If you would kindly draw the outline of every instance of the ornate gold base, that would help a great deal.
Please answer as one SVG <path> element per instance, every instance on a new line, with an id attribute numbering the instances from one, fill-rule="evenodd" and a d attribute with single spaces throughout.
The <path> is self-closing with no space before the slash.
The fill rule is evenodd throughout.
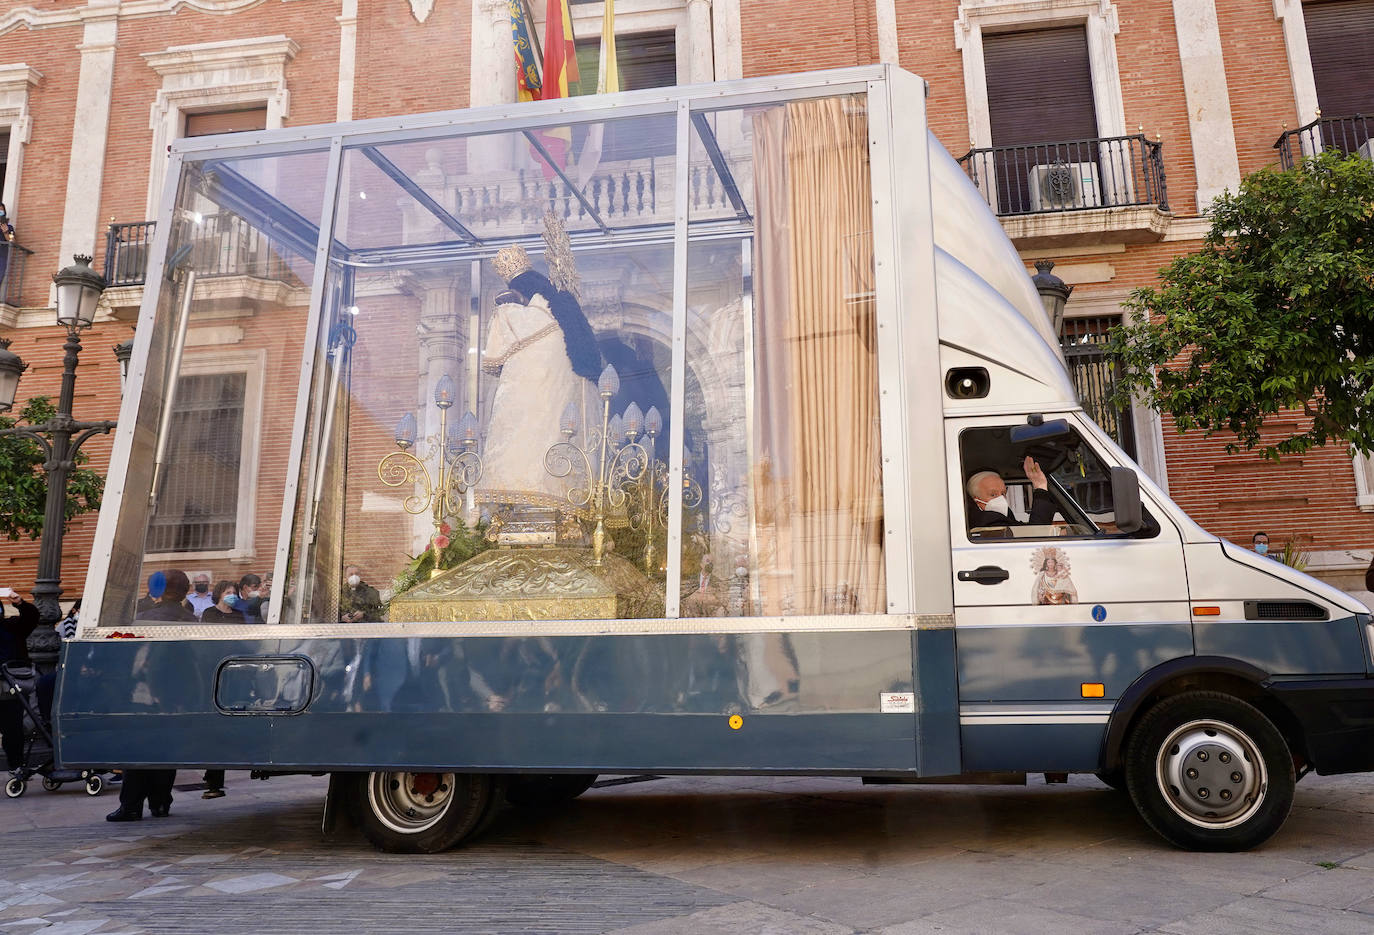
<path id="1" fill-rule="evenodd" d="M 654 618 L 664 614 L 663 588 L 646 578 L 631 562 L 613 553 L 604 555 L 601 566 L 595 565 L 591 551 L 584 548 L 497 548 L 484 552 L 391 600 L 389 618 L 394 622 L 444 622 L 453 621 Z"/>

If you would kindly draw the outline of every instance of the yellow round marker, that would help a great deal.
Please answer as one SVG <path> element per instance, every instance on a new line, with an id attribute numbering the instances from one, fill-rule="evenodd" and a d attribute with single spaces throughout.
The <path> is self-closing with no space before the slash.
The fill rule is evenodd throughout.
<path id="1" fill-rule="evenodd" d="M 742 728 L 743 724 L 743 717 L 737 714 L 735 714 L 730 716 L 728 723 L 732 730 L 738 730 Z"/>

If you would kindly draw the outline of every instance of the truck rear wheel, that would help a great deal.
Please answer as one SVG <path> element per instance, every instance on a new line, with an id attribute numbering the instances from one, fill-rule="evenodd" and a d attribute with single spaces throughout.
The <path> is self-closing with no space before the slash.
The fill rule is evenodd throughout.
<path id="1" fill-rule="evenodd" d="M 1238 851 L 1254 847 L 1271 837 L 1284 822 L 1291 808 L 1296 783 L 1291 754 L 1283 736 L 1262 712 L 1244 701 L 1223 693 L 1197 691 L 1168 698 L 1147 712 L 1128 740 L 1125 769 L 1128 792 L 1143 818 L 1154 830 L 1179 847 L 1204 851 Z"/>
<path id="2" fill-rule="evenodd" d="M 597 774 L 519 774 L 510 776 L 506 792 L 506 800 L 514 805 L 522 807 L 547 807 L 560 805 L 571 801 L 589 789 L 597 778 Z"/>
<path id="3" fill-rule="evenodd" d="M 380 850 L 395 853 L 438 853 L 456 845 L 480 830 L 499 805 L 494 778 L 483 774 L 424 772 L 381 771 L 359 774 L 353 781 L 349 796 L 355 822 L 372 844 Z"/>

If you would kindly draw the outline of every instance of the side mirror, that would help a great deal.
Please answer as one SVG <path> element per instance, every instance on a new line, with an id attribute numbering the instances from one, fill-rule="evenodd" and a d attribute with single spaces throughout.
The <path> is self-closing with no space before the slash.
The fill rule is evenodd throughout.
<path id="1" fill-rule="evenodd" d="M 1128 534 L 1138 531 L 1144 524 L 1138 477 L 1133 469 L 1126 467 L 1111 467 L 1113 506 L 1116 526 L 1120 532 Z"/>

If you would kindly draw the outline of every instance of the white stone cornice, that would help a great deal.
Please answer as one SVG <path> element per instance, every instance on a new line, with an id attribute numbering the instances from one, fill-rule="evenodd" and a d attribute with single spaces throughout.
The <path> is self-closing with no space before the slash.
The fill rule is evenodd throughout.
<path id="1" fill-rule="evenodd" d="M 271 1 L 269 0 L 124 0 L 121 9 L 121 17 L 143 17 L 172 14 L 185 10 L 212 15 L 228 15 L 244 11 Z"/>
<path id="2" fill-rule="evenodd" d="M 0 18 L 0 35 L 18 28 L 36 29 L 63 26 L 79 25 L 81 21 L 81 8 L 47 11 L 42 11 L 30 6 L 13 9 Z"/>
<path id="3" fill-rule="evenodd" d="M 183 10 L 218 16 L 235 14 L 266 3 L 271 0 L 125 0 L 121 3 L 114 0 L 91 0 L 88 6 L 53 10 L 41 9 L 32 5 L 13 8 L 0 17 L 0 35 L 18 28 L 35 30 L 66 26 L 79 25 L 92 19 L 115 18 L 124 19 L 171 15 Z"/>
<path id="4" fill-rule="evenodd" d="M 143 53 L 143 57 L 152 68 L 164 77 L 181 74 L 202 72 L 219 67 L 240 68 L 282 68 L 295 57 L 299 50 L 299 44 L 284 35 L 276 35 L 266 37 L 230 40 L 192 45 L 171 47 L 161 52 Z"/>
<path id="5" fill-rule="evenodd" d="M 23 63 L 0 65 L 0 94 L 18 92 L 27 94 L 27 85 L 37 85 L 43 76 L 38 70 Z"/>

